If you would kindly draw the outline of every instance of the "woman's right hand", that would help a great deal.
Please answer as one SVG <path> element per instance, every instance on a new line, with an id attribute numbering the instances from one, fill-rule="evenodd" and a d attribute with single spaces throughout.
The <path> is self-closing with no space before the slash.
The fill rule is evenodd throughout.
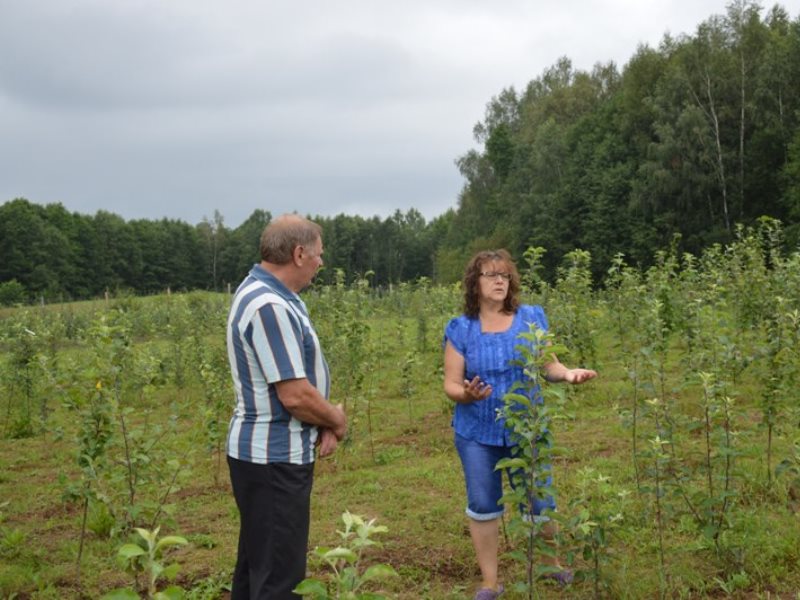
<path id="1" fill-rule="evenodd" d="M 464 389 L 465 401 L 469 402 L 473 402 L 486 399 L 492 394 L 492 387 L 480 380 L 479 376 L 476 375 L 471 381 L 466 379 L 464 381 Z"/>

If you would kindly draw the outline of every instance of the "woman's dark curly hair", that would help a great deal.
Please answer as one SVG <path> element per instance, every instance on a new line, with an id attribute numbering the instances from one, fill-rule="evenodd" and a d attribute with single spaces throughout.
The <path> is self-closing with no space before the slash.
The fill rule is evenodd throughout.
<path id="1" fill-rule="evenodd" d="M 472 318 L 477 318 L 480 311 L 480 293 L 479 280 L 483 264 L 487 262 L 497 262 L 504 263 L 507 272 L 511 274 L 508 291 L 503 307 L 503 312 L 510 314 L 515 313 L 519 305 L 520 277 L 515 264 L 509 253 L 505 249 L 480 251 L 472 257 L 467 265 L 462 283 L 464 291 L 464 314 Z"/>

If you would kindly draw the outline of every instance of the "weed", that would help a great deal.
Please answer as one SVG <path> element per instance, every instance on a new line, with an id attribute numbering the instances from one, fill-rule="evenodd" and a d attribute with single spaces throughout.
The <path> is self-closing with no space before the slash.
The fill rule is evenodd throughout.
<path id="1" fill-rule="evenodd" d="M 383 600 L 386 596 L 372 592 L 368 592 L 362 589 L 370 583 L 393 576 L 398 575 L 391 566 L 384 564 L 375 564 L 365 568 L 362 565 L 363 554 L 366 549 L 380 545 L 371 537 L 387 531 L 387 527 L 375 525 L 375 519 L 367 520 L 360 516 L 345 512 L 341 517 L 344 524 L 344 530 L 338 531 L 342 544 L 334 548 L 318 547 L 313 552 L 313 556 L 330 569 L 332 573 L 327 582 L 314 578 L 306 578 L 295 588 L 294 592 L 303 596 L 309 596 L 315 600 Z"/>
<path id="2" fill-rule="evenodd" d="M 178 563 L 165 563 L 165 554 L 168 549 L 187 544 L 187 540 L 179 536 L 168 536 L 158 539 L 159 526 L 152 531 L 139 528 L 134 529 L 138 535 L 136 542 L 124 544 L 118 551 L 118 556 L 126 571 L 134 576 L 135 587 L 138 587 L 140 574 L 144 576 L 144 589 L 147 600 L 176 600 L 183 597 L 183 590 L 179 586 L 172 585 L 159 592 L 158 585 L 162 578 L 170 581 L 174 579 L 179 569 Z M 139 599 L 139 594 L 133 588 L 121 588 L 108 593 L 103 596 L 103 600 L 127 600 L 131 598 Z"/>

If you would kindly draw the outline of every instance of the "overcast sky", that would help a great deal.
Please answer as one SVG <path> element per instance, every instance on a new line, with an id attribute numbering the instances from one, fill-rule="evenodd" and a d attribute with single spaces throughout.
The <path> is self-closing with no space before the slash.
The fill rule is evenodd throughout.
<path id="1" fill-rule="evenodd" d="M 664 34 L 693 34 L 700 21 L 725 12 L 725 0 L 405 0 L 397 3 L 374 0 L 0 0 L 0 203 L 22 196 L 38 204 L 61 202 L 68 210 L 90 215 L 101 209 L 129 218 L 176 218 L 195 224 L 219 209 L 228 227 L 236 227 L 258 207 L 276 214 L 295 210 L 303 214 L 382 216 L 414 207 L 429 219 L 455 206 L 463 181 L 453 161 L 475 145 L 471 132 L 491 98 L 510 86 L 521 89 L 564 55 L 579 69 L 590 69 L 597 62 L 615 61 L 621 69 L 642 43 L 657 47 Z M 780 2 L 795 19 L 800 11 L 800 0 Z"/>

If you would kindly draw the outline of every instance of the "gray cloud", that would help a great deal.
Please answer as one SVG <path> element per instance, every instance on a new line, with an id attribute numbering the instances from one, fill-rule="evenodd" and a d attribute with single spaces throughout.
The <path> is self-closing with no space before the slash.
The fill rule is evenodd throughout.
<path id="1" fill-rule="evenodd" d="M 319 1 L 195 0 L 37 0 L 33 2 L 0 1 L 0 122 L 0 202 L 21 196 L 39 203 L 62 202 L 68 209 L 91 214 L 102 208 L 129 218 L 178 218 L 195 223 L 218 208 L 233 227 L 257 208 L 328 215 L 340 213 L 385 216 L 414 206 L 430 218 L 455 205 L 462 182 L 453 161 L 472 147 L 472 126 L 482 118 L 486 103 L 506 86 L 523 87 L 564 54 L 580 69 L 613 59 L 621 67 L 641 43 L 657 45 L 665 31 L 691 33 L 703 19 L 725 10 L 724 0 L 639 2 L 634 0 L 547 3 L 516 0 L 495 3 L 464 1 L 385 3 L 372 0 Z M 800 0 L 782 3 L 796 16 Z"/>

